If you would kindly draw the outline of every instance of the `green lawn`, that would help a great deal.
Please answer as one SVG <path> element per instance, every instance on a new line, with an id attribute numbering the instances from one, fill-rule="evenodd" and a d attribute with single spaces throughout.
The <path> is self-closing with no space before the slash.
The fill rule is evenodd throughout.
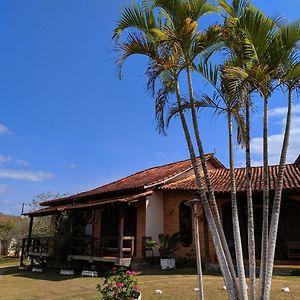
<path id="1" fill-rule="evenodd" d="M 28 299 L 91 299 L 101 299 L 100 293 L 96 291 L 96 285 L 102 282 L 101 278 L 63 277 L 54 272 L 36 273 L 32 273 L 28 271 L 19 271 L 16 266 L 11 266 L 5 267 L 0 265 L 0 282 L 0 298 L 8 300 L 13 299 L 27 300 Z M 157 269 L 152 270 L 138 275 L 137 279 L 142 288 L 142 296 L 143 300 L 166 299 L 188 299 L 195 299 L 193 288 L 196 288 L 196 277 L 192 269 L 180 269 L 172 272 L 166 271 L 163 272 Z M 273 281 L 273 286 L 271 299 L 300 299 L 300 277 L 275 277 Z M 204 279 L 206 300 L 216 300 L 227 299 L 226 292 L 222 290 L 223 282 L 221 276 L 216 276 L 206 275 Z M 281 287 L 290 287 L 291 293 L 286 294 L 281 291 Z M 163 292 L 161 296 L 154 295 L 154 289 L 159 289 Z"/>
<path id="2" fill-rule="evenodd" d="M 0 256 L 0 269 L 1 267 L 1 266 L 6 265 L 4 266 L 11 265 L 17 265 L 19 263 L 19 259 L 17 258 L 6 257 Z"/>

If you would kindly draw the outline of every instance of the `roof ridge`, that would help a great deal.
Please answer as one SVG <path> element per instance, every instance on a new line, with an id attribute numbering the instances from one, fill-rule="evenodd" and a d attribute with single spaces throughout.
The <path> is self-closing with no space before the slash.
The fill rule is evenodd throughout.
<path id="1" fill-rule="evenodd" d="M 147 168 L 126 176 L 105 184 L 99 186 L 95 188 L 85 191 L 80 192 L 67 197 L 64 197 L 59 199 L 55 199 L 44 201 L 40 203 L 43 206 L 47 205 L 50 203 L 54 203 L 54 201 L 66 200 L 78 197 L 88 192 L 89 193 L 97 193 L 98 190 L 108 187 L 111 185 L 121 183 L 132 177 L 136 176 L 143 173 L 161 168 L 164 168 L 170 166 L 174 166 L 179 165 L 186 162 L 191 161 L 191 159 L 183 159 L 185 160 L 181 160 L 165 164 Z M 160 180 L 154 180 L 156 181 L 150 183 L 150 185 L 156 183 L 166 180 L 181 173 L 190 168 L 190 165 L 189 167 L 183 168 L 182 167 L 179 171 L 173 172 L 168 176 L 167 176 Z M 211 153 L 207 153 L 204 157 L 209 158 L 213 156 L 213 154 Z M 129 188 L 137 188 L 141 186 L 136 185 L 138 186 L 132 187 Z M 195 159 L 200 159 L 200 156 Z"/>
<path id="2" fill-rule="evenodd" d="M 152 167 L 147 168 L 131 174 L 121 178 L 105 184 L 93 189 L 92 189 L 88 191 L 93 191 L 98 189 L 112 184 L 117 182 L 128 178 L 142 173 L 147 171 L 152 170 L 163 167 L 168 167 L 166 166 L 177 164 L 191 160 L 190 157 L 189 159 L 185 159 L 169 163 Z M 207 156 L 211 156 L 212 154 L 213 153 L 208 153 L 204 155 Z M 165 178 L 168 178 L 172 176 L 177 174 L 176 171 L 175 173 Z M 196 159 L 200 158 L 201 157 L 196 157 Z M 81 194 L 81 191 L 80 193 L 77 194 Z"/>

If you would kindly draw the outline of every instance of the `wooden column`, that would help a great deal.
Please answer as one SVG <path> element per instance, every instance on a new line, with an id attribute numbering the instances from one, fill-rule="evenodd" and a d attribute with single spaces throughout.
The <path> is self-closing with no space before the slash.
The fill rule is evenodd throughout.
<path id="1" fill-rule="evenodd" d="M 123 258 L 123 247 L 124 229 L 124 211 L 123 207 L 120 207 L 119 212 L 119 228 L 118 239 L 119 257 L 120 259 Z"/>
<path id="2" fill-rule="evenodd" d="M 91 240 L 91 256 L 94 256 L 95 241 L 94 234 L 95 213 L 95 208 L 92 213 L 92 225 Z"/>
<path id="3" fill-rule="evenodd" d="M 28 234 L 27 245 L 26 250 L 28 256 L 29 249 L 31 244 L 32 231 L 33 223 L 33 216 L 30 216 L 29 229 Z"/>
<path id="4" fill-rule="evenodd" d="M 23 263 L 25 248 L 25 238 L 22 238 L 22 245 L 20 257 L 20 266 L 21 266 L 25 265 Z M 1 251 L 1 247 L 0 249 Z"/>

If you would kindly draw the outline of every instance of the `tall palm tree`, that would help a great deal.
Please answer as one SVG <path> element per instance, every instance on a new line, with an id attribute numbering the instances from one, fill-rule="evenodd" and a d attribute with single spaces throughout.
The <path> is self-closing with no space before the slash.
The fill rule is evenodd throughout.
<path id="1" fill-rule="evenodd" d="M 145 19 L 149 17 L 153 18 L 155 14 L 148 12 L 144 14 L 140 6 L 132 6 L 125 9 L 121 18 L 115 31 L 115 38 L 119 37 L 123 30 L 127 28 L 132 28 L 139 29 L 139 33 L 132 34 L 128 34 L 129 41 L 121 42 L 117 44 L 122 53 L 118 61 L 120 68 L 126 59 L 133 54 L 143 54 L 149 56 L 152 65 L 153 65 L 163 72 L 154 72 L 156 78 L 160 74 L 165 74 L 168 68 L 173 79 L 173 86 L 175 89 L 176 98 L 179 108 L 181 104 L 181 98 L 178 78 L 180 70 L 180 58 L 174 61 L 165 58 L 175 53 L 172 47 L 172 53 L 165 47 L 158 48 L 157 44 L 162 45 L 165 38 L 164 34 L 159 27 L 155 28 L 155 21 L 145 21 Z M 194 151 L 192 141 L 188 129 L 188 128 L 183 111 L 180 116 L 192 163 L 196 178 L 198 188 L 200 196 L 212 235 L 220 265 L 228 291 L 231 299 L 237 299 L 235 288 L 233 284 L 233 280 L 228 267 L 227 263 L 219 237 L 216 225 L 208 202 L 202 184 L 201 178 L 196 160 L 196 156 Z M 163 60 L 160 54 L 165 52 L 170 52 L 165 56 Z M 172 61 L 171 66 L 168 62 Z M 150 50 L 148 55 L 146 51 Z"/>
<path id="2" fill-rule="evenodd" d="M 234 279 L 235 288 L 238 289 L 234 267 L 224 232 L 208 170 L 202 140 L 201 141 L 199 126 L 196 113 L 193 88 L 191 72 L 194 70 L 196 59 L 215 50 L 218 41 L 217 37 L 221 29 L 217 26 L 212 26 L 206 31 L 202 33 L 196 30 L 198 25 L 199 19 L 205 14 L 218 11 L 216 7 L 209 4 L 207 0 L 196 0 L 192 1 L 182 0 L 173 1 L 159 0 L 154 0 L 154 6 L 160 9 L 160 13 L 164 16 L 165 20 L 166 28 L 165 32 L 168 37 L 165 40 L 168 45 L 175 48 L 177 52 L 181 53 L 187 77 L 189 94 L 191 107 L 192 122 L 197 145 L 200 157 L 206 185 L 208 190 L 209 202 L 213 213 L 224 251 L 231 274 Z"/>
<path id="3" fill-rule="evenodd" d="M 251 91 L 250 87 L 247 82 L 247 76 L 243 77 L 237 76 L 238 81 L 244 82 L 244 88 L 242 90 L 241 98 L 243 99 L 245 108 L 245 149 L 246 171 L 247 210 L 247 226 L 248 250 L 249 272 L 249 296 L 250 300 L 254 300 L 256 295 L 255 291 L 256 271 L 255 239 L 254 228 L 254 219 L 252 195 L 251 172 L 251 162 L 250 139 L 250 125 Z M 249 60 L 242 46 L 243 42 L 244 36 L 237 24 L 239 19 L 249 7 L 251 1 L 245 0 L 234 0 L 230 3 L 228 3 L 224 0 L 220 0 L 219 3 L 226 13 L 222 38 L 229 52 L 234 65 L 243 68 L 247 68 L 247 64 Z"/>
<path id="4" fill-rule="evenodd" d="M 232 118 L 234 117 L 235 120 L 238 125 L 238 139 L 239 143 L 244 143 L 245 139 L 245 132 L 244 119 L 241 113 L 241 107 L 243 104 L 239 99 L 236 92 L 237 88 L 236 84 L 240 83 L 234 79 L 232 81 L 230 76 L 226 76 L 227 72 L 223 72 L 222 77 L 218 66 L 213 66 L 211 63 L 205 62 L 199 64 L 197 68 L 198 72 L 208 81 L 215 91 L 212 97 L 204 93 L 203 99 L 200 101 L 195 101 L 194 104 L 196 108 L 212 108 L 220 113 L 226 113 L 228 123 L 229 145 L 230 167 L 230 182 L 232 205 L 232 212 L 233 228 L 237 261 L 237 265 L 240 288 L 240 295 L 241 299 L 247 299 L 247 288 L 244 268 L 242 248 L 239 223 L 236 190 L 236 185 L 234 169 L 233 138 Z M 189 98 L 180 108 L 177 105 L 171 108 L 167 120 L 167 126 L 171 119 L 179 113 L 181 109 L 190 110 L 192 105 Z M 223 71 L 226 69 L 224 66 Z"/>
<path id="5" fill-rule="evenodd" d="M 243 118 L 241 114 L 241 109 L 244 103 L 238 98 L 239 94 L 236 93 L 237 88 L 236 84 L 239 83 L 235 80 L 231 80 L 231 76 L 227 76 L 226 68 L 226 64 L 221 68 L 221 72 L 219 72 L 219 68 L 208 63 L 200 64 L 197 69 L 204 78 L 211 84 L 215 91 L 213 98 L 206 95 L 204 97 L 205 101 L 217 110 L 227 113 L 228 131 L 229 136 L 228 139 L 229 149 L 230 181 L 232 208 L 232 217 L 235 249 L 237 264 L 237 268 L 241 298 L 242 299 L 247 299 L 247 289 L 244 266 L 242 246 L 240 232 L 236 188 L 236 184 L 234 168 L 233 135 L 232 119 L 233 117 L 238 125 L 239 132 L 238 139 L 240 143 L 244 143 L 245 139 L 245 130 Z M 222 99 L 224 107 L 220 106 L 218 99 Z"/>
<path id="6" fill-rule="evenodd" d="M 295 47 L 296 40 L 281 39 L 281 28 L 280 19 L 274 20 L 267 17 L 251 6 L 243 15 L 239 20 L 239 24 L 244 32 L 246 37 L 244 46 L 248 56 L 251 58 L 251 64 L 248 65 L 247 70 L 251 84 L 261 95 L 263 99 L 264 108 L 263 127 L 263 165 L 264 169 L 263 176 L 263 182 L 264 186 L 263 195 L 263 218 L 261 261 L 260 274 L 259 299 L 264 299 L 265 291 L 267 284 L 266 280 L 267 274 L 267 259 L 269 255 L 269 230 L 268 226 L 269 212 L 269 185 L 268 162 L 268 105 L 269 99 L 276 87 L 280 72 L 280 66 L 288 59 L 290 51 Z"/>
<path id="7" fill-rule="evenodd" d="M 286 63 L 289 58 L 291 52 L 299 40 L 299 35 L 297 39 L 297 28 L 293 27 L 292 34 L 287 35 L 285 29 L 281 27 L 280 20 L 273 20 L 265 16 L 255 8 L 251 7 L 243 12 L 243 13 L 236 23 L 239 29 L 241 29 L 244 36 L 242 44 L 248 61 L 243 67 L 247 74 L 247 80 L 251 87 L 251 91 L 258 91 L 264 100 L 263 137 L 264 174 L 263 219 L 262 249 L 261 258 L 260 278 L 259 299 L 264 299 L 266 289 L 271 282 L 270 271 L 273 265 L 270 258 L 274 256 L 275 247 L 274 236 L 275 231 L 272 225 L 271 229 L 273 233 L 272 240 L 272 246 L 268 245 L 270 240 L 268 230 L 269 206 L 268 160 L 268 102 L 271 95 L 277 86 L 274 82 L 280 79 L 281 69 L 281 65 Z"/>
<path id="8" fill-rule="evenodd" d="M 266 286 L 264 294 L 265 299 L 270 298 L 271 283 L 274 260 L 278 227 L 280 213 L 281 199 L 286 160 L 290 134 L 292 107 L 292 95 L 294 90 L 299 90 L 300 84 L 300 66 L 299 55 L 297 45 L 300 39 L 300 22 L 298 21 L 283 27 L 278 34 L 277 47 L 282 48 L 282 51 L 285 51 L 284 58 L 282 62 L 282 72 L 280 78 L 282 85 L 286 88 L 288 96 L 288 105 L 284 137 L 281 152 L 278 173 L 276 181 L 275 192 L 273 204 L 273 208 L 270 226 L 268 255 L 267 259 L 266 282 Z"/>

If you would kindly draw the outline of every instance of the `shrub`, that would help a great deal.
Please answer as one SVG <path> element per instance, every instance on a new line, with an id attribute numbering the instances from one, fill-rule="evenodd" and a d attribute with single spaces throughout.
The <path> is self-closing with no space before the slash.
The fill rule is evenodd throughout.
<path id="1" fill-rule="evenodd" d="M 123 268 L 114 268 L 105 275 L 103 285 L 97 285 L 97 290 L 101 292 L 104 300 L 123 300 L 134 299 L 138 298 L 139 294 L 140 287 L 139 287 L 135 278 L 136 273 L 127 270 Z"/>

